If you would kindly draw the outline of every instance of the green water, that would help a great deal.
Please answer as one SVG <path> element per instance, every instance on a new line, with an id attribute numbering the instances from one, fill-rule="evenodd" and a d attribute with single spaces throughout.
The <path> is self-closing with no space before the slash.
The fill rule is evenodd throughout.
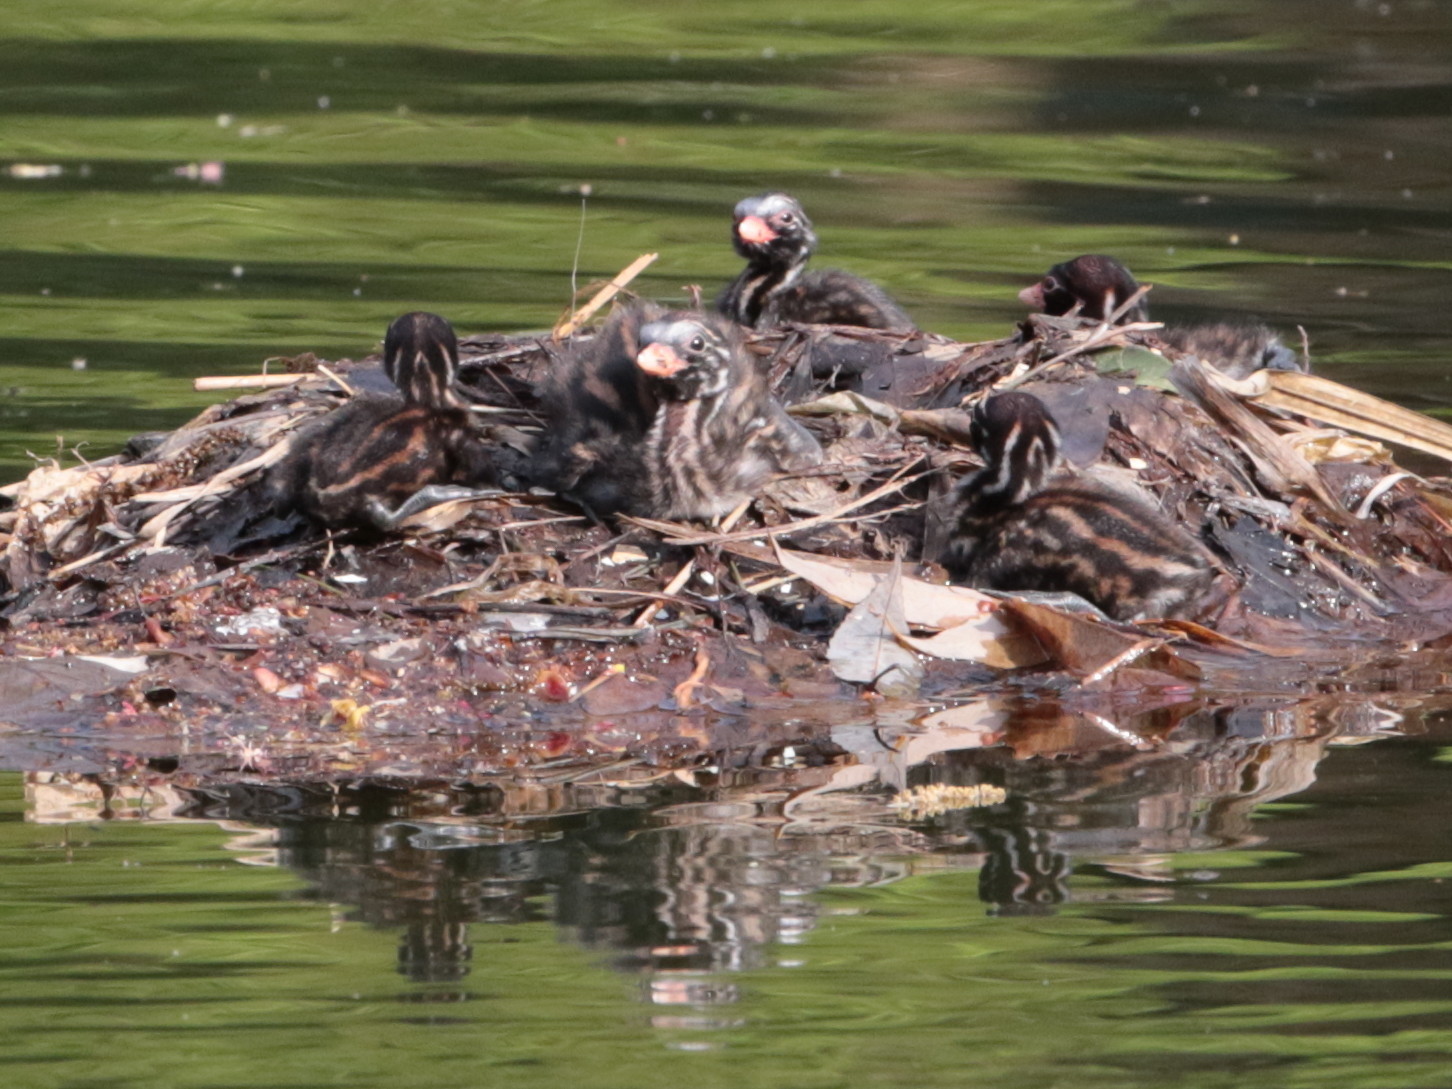
<path id="1" fill-rule="evenodd" d="M 27 806 L 18 774 L 0 775 L 0 981 L 0 1068 L 12 1086 L 471 1086 L 506 1081 L 517 1086 L 1008 1086 L 1387 1087 L 1443 1084 L 1452 1062 L 1452 928 L 1446 888 L 1452 879 L 1452 731 L 1438 721 L 1420 738 L 1329 750 L 1299 793 L 1203 796 L 1201 811 L 1174 815 L 1168 757 L 1106 761 L 1071 784 L 1047 768 L 1009 774 L 1010 792 L 1030 809 L 979 818 L 945 817 L 919 827 L 924 838 L 850 823 L 786 828 L 686 806 L 587 810 L 556 818 L 389 814 L 403 795 L 325 815 L 264 789 L 247 824 L 211 824 L 194 803 L 183 823 L 87 820 L 47 804 L 56 787 L 33 785 Z M 1004 841 L 1035 824 L 1054 893 L 996 905 L 981 845 Z M 1283 739 L 1243 766 L 1241 788 L 1292 749 L 1313 743 Z"/>
<path id="2" fill-rule="evenodd" d="M 1446 311 L 1452 219 L 1452 18 L 1445 0 L 1133 1 L 832 4 L 274 0 L 0 0 L 0 306 L 0 477 L 17 477 L 34 455 L 98 456 L 134 432 L 175 425 L 210 399 L 189 391 L 197 374 L 251 372 L 269 355 L 367 353 L 395 314 L 425 306 L 472 330 L 543 327 L 568 306 L 577 245 L 581 287 L 651 250 L 663 256 L 637 284 L 659 298 L 733 274 L 726 219 L 736 198 L 772 186 L 796 192 L 819 225 L 822 260 L 880 279 L 926 327 L 969 339 L 1002 335 L 1020 315 L 1015 292 L 1055 261 L 1085 251 L 1115 252 L 1155 287 L 1156 316 L 1189 319 L 1245 310 L 1309 337 L 1322 372 L 1434 412 L 1452 408 Z M 0 1071 L 9 1086 L 596 1086 L 1087 1085 L 1376 1089 L 1445 1084 L 1452 1059 L 1448 728 L 1400 701 L 1376 712 L 1411 735 L 1323 751 L 1348 708 L 1209 715 L 1153 753 L 1069 762 L 939 754 L 915 781 L 1004 781 L 1011 800 L 988 816 L 785 828 L 777 816 L 681 824 L 640 798 L 551 820 L 414 815 L 403 800 L 332 815 L 327 806 L 181 805 L 190 823 L 57 812 L 16 773 L 0 774 Z M 9 761 L 28 772 L 90 764 L 84 745 L 60 736 L 14 739 Z"/>
<path id="3" fill-rule="evenodd" d="M 881 279 L 926 327 L 969 339 L 1003 335 L 1020 313 L 1015 292 L 1054 261 L 1085 251 L 1113 251 L 1156 287 L 1157 314 L 1172 318 L 1250 310 L 1294 333 L 1303 324 L 1324 371 L 1426 408 L 1452 406 L 1440 299 L 1447 288 L 1449 19 L 1441 1 L 1144 4 L 1135 0 L 935 3 L 910 7 L 879 0 L 795 9 L 759 2 L 677 3 L 261 0 L 251 3 L 67 0 L 35 6 L 9 0 L 0 47 L 0 197 L 3 214 L 0 474 L 18 476 L 33 455 L 105 454 L 131 433 L 176 424 L 209 400 L 188 385 L 197 374 L 252 372 L 270 355 L 367 353 L 397 313 L 426 306 L 469 330 L 542 327 L 568 306 L 577 244 L 579 284 L 609 276 L 644 251 L 663 255 L 638 286 L 649 295 L 680 298 L 687 283 L 714 290 L 739 267 L 727 243 L 729 208 L 739 196 L 770 186 L 791 189 L 808 205 L 823 238 L 820 259 Z M 581 186 L 591 190 L 580 238 Z"/>

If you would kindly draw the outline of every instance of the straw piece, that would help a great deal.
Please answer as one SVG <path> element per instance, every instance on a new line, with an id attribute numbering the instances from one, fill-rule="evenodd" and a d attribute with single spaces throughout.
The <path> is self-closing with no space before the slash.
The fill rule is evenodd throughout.
<path id="1" fill-rule="evenodd" d="M 227 376 L 201 376 L 193 379 L 193 389 L 198 392 L 237 389 L 285 387 L 296 384 L 308 378 L 310 374 L 263 374 Z"/>
<path id="2" fill-rule="evenodd" d="M 554 328 L 551 335 L 556 342 L 572 335 L 579 327 L 604 306 L 646 268 L 658 258 L 658 253 L 648 253 L 639 257 L 619 273 L 601 289 L 582 307 L 577 310 L 565 321 Z"/>

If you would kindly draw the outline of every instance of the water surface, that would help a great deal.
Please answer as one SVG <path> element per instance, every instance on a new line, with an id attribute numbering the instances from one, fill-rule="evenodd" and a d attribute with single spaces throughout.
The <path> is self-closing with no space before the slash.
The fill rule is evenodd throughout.
<path id="1" fill-rule="evenodd" d="M 797 192 L 820 226 L 821 258 L 882 280 L 926 327 L 967 339 L 1002 336 L 1020 314 L 1015 292 L 1054 261 L 1085 251 L 1113 251 L 1155 286 L 1156 315 L 1174 319 L 1253 311 L 1297 339 L 1302 325 L 1325 373 L 1434 411 L 1452 404 L 1445 359 L 1450 187 L 1445 150 L 1452 113 L 1452 21 L 1441 1 L 1141 4 L 1115 0 L 1071 4 L 943 3 L 907 9 L 881 0 L 795 13 L 753 0 L 719 4 L 528 3 L 383 5 L 365 14 L 327 0 L 233 6 L 68 1 L 13 12 L 0 45 L 0 191 L 6 218 L 0 381 L 6 388 L 0 461 L 11 478 L 35 455 L 107 453 L 129 433 L 177 424 L 209 399 L 189 392 L 189 379 L 205 373 L 254 371 L 267 356 L 365 354 L 398 312 L 427 306 L 469 330 L 539 328 L 559 316 L 577 285 L 610 276 L 643 251 L 663 254 L 639 286 L 648 295 L 681 298 L 688 283 L 715 290 L 739 265 L 727 244 L 729 208 L 739 196 L 770 186 Z M 590 190 L 581 238 L 581 187 Z"/>
<path id="2" fill-rule="evenodd" d="M 0 474 L 13 479 L 36 456 L 103 455 L 131 433 L 176 425 L 209 399 L 189 392 L 194 375 L 253 371 L 266 356 L 364 354 L 398 312 L 426 306 L 470 331 L 546 326 L 582 285 L 659 250 L 640 290 L 664 298 L 729 278 L 728 209 L 742 194 L 782 186 L 802 197 L 820 227 L 823 260 L 878 278 L 929 328 L 968 339 L 1003 335 L 1020 315 L 1015 292 L 1053 262 L 1086 251 L 1115 252 L 1155 286 L 1155 314 L 1175 320 L 1247 311 L 1307 336 L 1323 373 L 1434 412 L 1452 407 L 1446 310 L 1451 232 L 1452 21 L 1443 0 L 1144 3 L 859 3 L 807 9 L 761 3 L 461 2 L 65 0 L 11 7 L 0 44 L 0 302 Z M 8 1084 L 31 1086 L 666 1086 L 1014 1085 L 1380 1087 L 1443 1084 L 1452 1059 L 1447 679 L 1369 706 L 1285 703 L 1200 713 L 1154 735 L 1079 723 L 1097 742 L 1081 760 L 1048 759 L 1042 715 L 989 747 L 951 747 L 852 789 L 825 789 L 855 765 L 834 751 L 571 796 L 542 817 L 504 789 L 174 791 L 158 767 L 115 759 L 106 786 L 46 769 L 87 763 L 71 737 L 48 737 L 0 779 L 0 1067 Z M 891 787 L 1000 786 L 1004 802 L 903 820 L 884 808 Z M 867 754 L 871 730 L 843 744 Z"/>
<path id="3" fill-rule="evenodd" d="M 574 795 L 610 803 L 536 816 L 515 808 L 523 793 L 255 788 L 181 797 L 161 789 L 102 792 L 75 778 L 0 776 L 0 861 L 5 869 L 0 1066 L 16 1086 L 451 1085 L 713 1086 L 978 1085 L 1408 1086 L 1440 1084 L 1452 1060 L 1452 930 L 1446 887 L 1451 875 L 1452 734 L 1443 718 L 1410 717 L 1401 737 L 1349 736 L 1325 720 L 1286 732 L 1287 710 L 1205 721 L 1152 751 L 1105 748 L 1083 761 L 1009 761 L 993 750 L 944 751 L 909 773 L 910 785 L 997 782 L 1006 792 L 1001 804 L 894 820 L 862 794 L 805 797 L 831 770 L 726 775 L 704 792 L 676 784 L 612 793 L 603 783 Z"/>

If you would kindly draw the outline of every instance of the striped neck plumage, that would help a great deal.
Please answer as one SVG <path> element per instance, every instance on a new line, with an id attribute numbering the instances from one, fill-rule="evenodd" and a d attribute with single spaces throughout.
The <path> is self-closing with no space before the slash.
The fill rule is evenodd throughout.
<path id="1" fill-rule="evenodd" d="M 1025 394 L 1003 394 L 984 402 L 974 414 L 972 432 L 975 445 L 986 465 L 973 479 L 974 492 L 982 499 L 1005 505 L 1021 503 L 1041 489 L 1060 465 L 1060 438 L 1057 427 L 1037 399 Z"/>

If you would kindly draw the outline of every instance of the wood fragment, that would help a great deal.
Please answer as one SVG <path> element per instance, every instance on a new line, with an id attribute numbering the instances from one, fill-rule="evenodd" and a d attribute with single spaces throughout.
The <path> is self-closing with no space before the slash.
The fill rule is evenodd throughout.
<path id="1" fill-rule="evenodd" d="M 306 373 L 296 374 L 267 374 L 222 376 L 201 376 L 193 379 L 193 390 L 200 392 L 241 389 L 265 388 L 278 388 L 297 384 L 311 376 Z"/>
<path id="2" fill-rule="evenodd" d="M 342 389 L 345 394 L 351 397 L 355 395 L 355 390 L 342 378 L 334 371 L 325 365 L 319 364 L 316 371 L 329 379 Z"/>

